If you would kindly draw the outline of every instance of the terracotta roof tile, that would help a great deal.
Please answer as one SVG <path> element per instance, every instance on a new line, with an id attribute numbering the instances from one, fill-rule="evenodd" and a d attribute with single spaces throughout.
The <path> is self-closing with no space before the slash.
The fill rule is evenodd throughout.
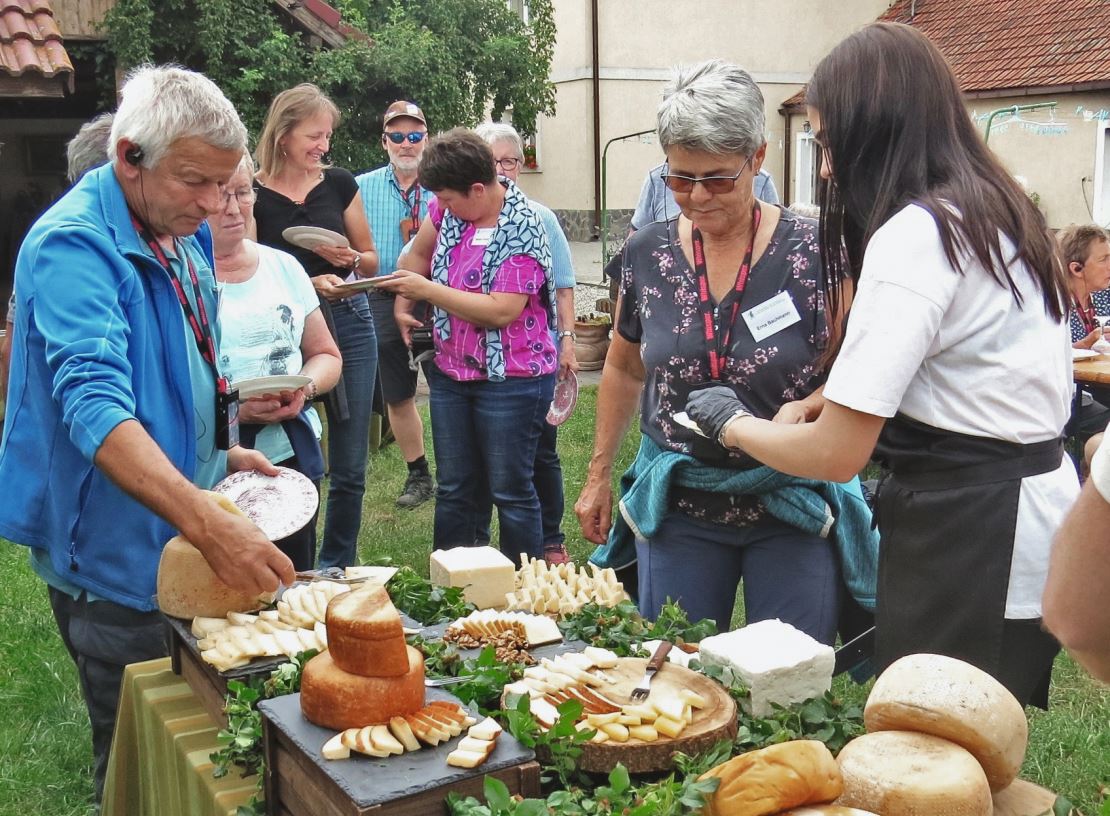
<path id="1" fill-rule="evenodd" d="M 67 73 L 72 84 L 73 66 L 63 44 L 63 39 L 54 17 L 52 8 L 47 0 L 0 0 L 0 71 L 15 78 L 28 73 L 35 73 L 48 80 Z"/>

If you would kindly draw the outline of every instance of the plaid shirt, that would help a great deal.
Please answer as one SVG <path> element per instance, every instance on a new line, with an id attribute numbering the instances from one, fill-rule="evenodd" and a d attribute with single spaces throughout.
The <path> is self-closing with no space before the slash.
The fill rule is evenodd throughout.
<path id="1" fill-rule="evenodd" d="M 422 186 L 416 185 L 407 198 L 399 185 L 390 163 L 380 168 L 360 175 L 356 179 L 379 256 L 379 275 L 395 272 L 397 260 L 406 242 L 401 239 L 400 221 L 417 209 L 417 227 L 427 215 L 427 205 L 434 195 Z"/>

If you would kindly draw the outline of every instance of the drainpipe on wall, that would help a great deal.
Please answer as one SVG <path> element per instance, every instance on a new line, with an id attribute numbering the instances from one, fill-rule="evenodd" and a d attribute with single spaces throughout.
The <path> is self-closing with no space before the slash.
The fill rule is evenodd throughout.
<path id="1" fill-rule="evenodd" d="M 790 113 L 784 113 L 785 127 L 785 136 L 783 152 L 783 181 L 784 189 L 782 197 L 785 206 L 789 207 L 792 202 L 791 163 L 791 157 L 792 139 L 791 128 L 792 118 Z"/>
<path id="2" fill-rule="evenodd" d="M 594 192 L 593 236 L 595 240 L 601 233 L 601 200 L 602 190 L 600 98 L 599 39 L 599 0 L 591 0 L 592 79 L 593 123 Z"/>

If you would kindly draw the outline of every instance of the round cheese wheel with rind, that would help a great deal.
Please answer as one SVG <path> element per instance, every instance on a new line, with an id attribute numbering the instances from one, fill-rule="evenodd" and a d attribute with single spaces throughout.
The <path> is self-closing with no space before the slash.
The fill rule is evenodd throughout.
<path id="1" fill-rule="evenodd" d="M 864 721 L 868 732 L 895 730 L 920 732 L 943 738 L 962 746 L 980 761 L 992 791 L 999 791 L 1012 783 L 1021 769 L 1028 741 L 1028 725 L 1023 708 L 1010 691 L 991 675 L 968 663 L 951 657 L 929 654 L 915 654 L 898 659 L 878 678 L 865 706 Z"/>
<path id="2" fill-rule="evenodd" d="M 848 743 L 837 758 L 843 781 L 843 792 L 834 804 L 863 809 L 887 816 L 992 816 L 991 790 L 982 768 L 974 756 L 956 744 L 932 735 L 899 731 L 882 731 L 860 736 Z"/>
<path id="3" fill-rule="evenodd" d="M 815 806 L 809 806 L 786 811 L 779 816 L 880 816 L 877 814 L 856 808 L 833 805 L 819 805 Z"/>
<path id="4" fill-rule="evenodd" d="M 823 743 L 815 740 L 794 740 L 738 755 L 713 768 L 701 776 L 702 780 L 714 777 L 720 779 L 719 785 L 704 809 L 705 816 L 769 816 L 790 808 L 815 803 L 827 803 L 835 799 L 841 792 L 840 772 L 830 751 Z"/>
<path id="5" fill-rule="evenodd" d="M 399 614 L 393 605 L 385 588 L 380 586 L 372 586 L 337 595 L 329 601 L 326 612 L 326 621 L 329 649 L 337 666 L 348 673 L 364 676 L 397 677 L 405 674 L 409 668 L 408 648 Z"/>
<path id="6" fill-rule="evenodd" d="M 306 719 L 320 726 L 337 730 L 387 723 L 392 717 L 412 714 L 424 706 L 425 695 L 423 655 L 415 648 L 407 646 L 409 670 L 399 677 L 366 677 L 345 672 L 334 663 L 329 650 L 318 654 L 305 664 L 301 685 L 301 708 Z"/>

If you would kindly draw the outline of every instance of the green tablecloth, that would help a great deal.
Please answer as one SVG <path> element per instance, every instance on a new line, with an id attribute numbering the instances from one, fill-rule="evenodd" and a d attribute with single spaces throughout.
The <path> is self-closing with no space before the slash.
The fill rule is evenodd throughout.
<path id="1" fill-rule="evenodd" d="M 217 728 L 185 681 L 171 672 L 169 658 L 128 665 L 123 678 L 116 727 L 106 781 L 102 811 L 103 816 L 233 816 L 238 806 L 246 803 L 255 790 L 255 776 L 244 778 L 235 770 L 221 779 L 214 779 L 209 755 L 219 747 L 216 740 Z"/>

